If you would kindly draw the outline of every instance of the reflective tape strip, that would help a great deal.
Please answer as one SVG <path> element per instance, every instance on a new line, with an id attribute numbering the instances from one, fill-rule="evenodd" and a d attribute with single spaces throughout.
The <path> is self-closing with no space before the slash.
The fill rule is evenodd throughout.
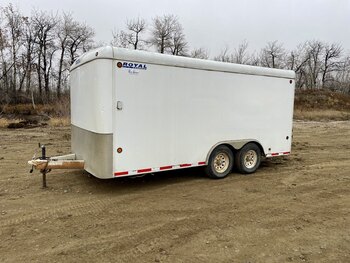
<path id="1" fill-rule="evenodd" d="M 137 173 L 142 173 L 151 172 L 152 170 L 152 168 L 145 168 L 147 169 L 143 169 L 137 170 Z"/>
<path id="2" fill-rule="evenodd" d="M 163 171 L 164 170 L 168 170 L 173 168 L 173 166 L 165 166 L 158 168 Z"/>
<path id="3" fill-rule="evenodd" d="M 281 152 L 279 153 L 272 153 L 266 154 L 266 157 L 272 157 L 279 156 L 288 155 L 291 153 L 289 152 Z"/>
<path id="4" fill-rule="evenodd" d="M 114 175 L 116 176 L 120 176 L 127 175 L 130 173 L 127 171 L 123 172 L 116 172 Z"/>

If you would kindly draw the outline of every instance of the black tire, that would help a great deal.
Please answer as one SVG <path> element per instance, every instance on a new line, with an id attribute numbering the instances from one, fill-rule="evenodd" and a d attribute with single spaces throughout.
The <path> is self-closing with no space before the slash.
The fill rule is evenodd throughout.
<path id="1" fill-rule="evenodd" d="M 260 165 L 261 161 L 261 151 L 258 145 L 254 143 L 249 143 L 244 146 L 236 153 L 235 158 L 235 165 L 238 171 L 243 174 L 248 174 L 253 173 L 257 170 Z"/>
<path id="2" fill-rule="evenodd" d="M 233 167 L 234 163 L 234 159 L 232 151 L 226 146 L 222 145 L 220 145 L 213 150 L 209 158 L 208 166 L 206 168 L 206 172 L 209 177 L 213 179 L 221 179 L 226 177 L 231 171 Z"/>

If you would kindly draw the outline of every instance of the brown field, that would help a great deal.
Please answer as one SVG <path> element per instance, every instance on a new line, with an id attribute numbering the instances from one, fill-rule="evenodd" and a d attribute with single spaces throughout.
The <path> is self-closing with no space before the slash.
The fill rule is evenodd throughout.
<path id="1" fill-rule="evenodd" d="M 350 121 L 340 122 L 296 122 L 294 126 L 293 154 L 288 158 L 264 161 L 258 172 L 250 176 L 245 176 L 234 173 L 224 180 L 211 180 L 204 177 L 201 169 L 190 169 L 131 179 L 99 180 L 81 171 L 54 171 L 48 175 L 48 190 L 41 189 L 41 178 L 37 172 L 30 174 L 26 163 L 37 149 L 37 142 L 47 143 L 49 155 L 70 153 L 70 129 L 66 127 L 45 127 L 32 129 L 0 130 L 0 262 L 176 262 L 350 262 Z"/>
<path id="2" fill-rule="evenodd" d="M 295 109 L 294 114 L 294 119 L 297 120 L 319 121 L 343 121 L 350 120 L 350 111 L 330 110 L 305 110 Z"/>

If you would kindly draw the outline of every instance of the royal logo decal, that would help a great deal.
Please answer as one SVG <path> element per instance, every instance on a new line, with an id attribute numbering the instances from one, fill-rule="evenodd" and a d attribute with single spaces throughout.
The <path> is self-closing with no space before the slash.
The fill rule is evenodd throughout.
<path id="1" fill-rule="evenodd" d="M 147 66 L 148 65 L 139 63 L 123 62 L 118 62 L 117 65 L 118 68 L 123 68 L 134 69 L 143 70 L 147 70 Z"/>

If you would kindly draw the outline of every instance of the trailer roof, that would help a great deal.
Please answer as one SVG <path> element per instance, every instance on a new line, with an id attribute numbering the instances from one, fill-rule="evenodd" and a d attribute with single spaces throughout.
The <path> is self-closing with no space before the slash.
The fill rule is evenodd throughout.
<path id="1" fill-rule="evenodd" d="M 144 51 L 135 50 L 106 46 L 87 52 L 77 59 L 70 69 L 73 70 L 81 65 L 96 59 L 113 59 L 122 61 L 161 65 L 205 70 L 236 73 L 240 74 L 257 75 L 293 79 L 295 78 L 295 72 L 291 70 L 285 70 L 269 68 L 238 64 L 208 60 L 191 58 L 157 53 Z"/>

